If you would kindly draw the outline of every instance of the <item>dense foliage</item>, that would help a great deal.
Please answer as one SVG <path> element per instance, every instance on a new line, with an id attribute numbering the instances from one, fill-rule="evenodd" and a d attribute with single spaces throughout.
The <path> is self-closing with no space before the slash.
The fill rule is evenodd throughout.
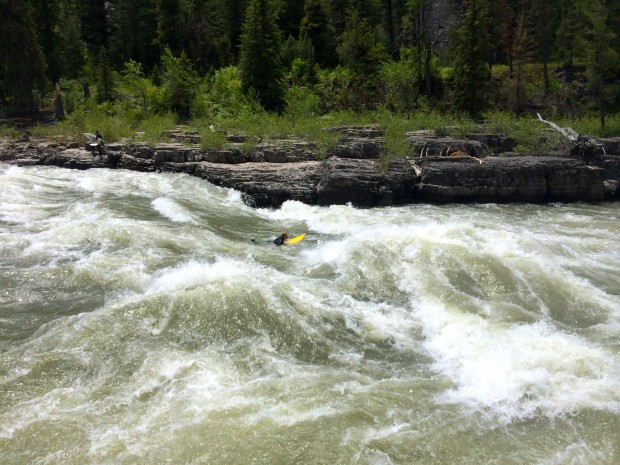
<path id="1" fill-rule="evenodd" d="M 507 110 L 516 114 L 534 110 L 560 117 L 594 113 L 602 124 L 620 109 L 620 38 L 616 32 L 620 19 L 620 0 L 123 0 L 0 0 L 0 112 L 6 115 L 31 113 L 61 97 L 66 112 L 84 111 L 91 97 L 110 114 L 120 109 L 140 117 L 175 114 L 180 119 L 239 116 L 261 110 L 323 114 L 335 111 L 379 109 L 410 116 L 420 109 L 479 117 L 491 109 Z"/>

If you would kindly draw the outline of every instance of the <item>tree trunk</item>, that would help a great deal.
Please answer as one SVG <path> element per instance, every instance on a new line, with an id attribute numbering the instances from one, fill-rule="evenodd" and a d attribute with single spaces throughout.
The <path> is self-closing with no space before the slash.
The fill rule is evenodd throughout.
<path id="1" fill-rule="evenodd" d="M 430 44 L 427 44 L 426 48 L 426 52 L 424 66 L 426 89 L 427 96 L 430 100 L 432 93 L 431 68 L 431 59 L 432 57 Z"/>
<path id="2" fill-rule="evenodd" d="M 598 89 L 599 111 L 599 115 L 601 129 L 605 127 L 605 113 L 604 108 L 605 104 L 604 95 L 604 83 L 603 72 L 602 57 L 601 60 L 601 65 L 599 66 L 598 81 Z M 603 55 L 602 49 L 600 54 Z"/>
<path id="3" fill-rule="evenodd" d="M 544 94 L 547 98 L 550 94 L 550 81 L 548 69 L 548 47 L 547 40 L 545 39 L 542 46 L 543 56 L 543 65 L 544 87 Z"/>
<path id="4" fill-rule="evenodd" d="M 65 118 L 63 101 L 61 96 L 60 94 L 55 98 L 54 102 L 55 110 L 55 116 L 56 120 L 62 121 Z"/>
<path id="5" fill-rule="evenodd" d="M 61 121 L 65 118 L 63 101 L 62 98 L 59 84 L 57 82 L 55 85 L 54 108 L 55 106 L 55 116 L 56 120 Z"/>

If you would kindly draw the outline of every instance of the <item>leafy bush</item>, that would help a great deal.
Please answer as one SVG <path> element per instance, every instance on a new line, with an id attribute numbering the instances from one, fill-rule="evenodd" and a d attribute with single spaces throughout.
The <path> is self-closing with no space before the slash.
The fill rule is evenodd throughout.
<path id="1" fill-rule="evenodd" d="M 316 117 L 320 114 L 321 106 L 320 98 L 313 92 L 309 88 L 294 86 L 289 88 L 285 96 L 286 105 L 285 116 L 289 118 L 294 122 L 297 118 L 311 118 Z"/>
<path id="2" fill-rule="evenodd" d="M 201 80 L 197 74 L 193 69 L 190 61 L 183 51 L 179 57 L 175 57 L 172 53 L 169 48 L 166 48 L 162 57 L 163 73 L 164 76 L 162 88 L 162 105 L 165 110 L 175 112 L 182 118 L 189 118 L 191 107 Z"/>

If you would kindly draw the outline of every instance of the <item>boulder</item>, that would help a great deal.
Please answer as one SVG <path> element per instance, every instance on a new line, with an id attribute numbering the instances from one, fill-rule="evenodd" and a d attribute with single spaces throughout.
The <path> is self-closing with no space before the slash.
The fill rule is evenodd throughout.
<path id="1" fill-rule="evenodd" d="M 416 174 L 412 166 L 406 160 L 398 160 L 391 163 L 384 171 L 378 161 L 370 160 L 346 159 L 333 157 L 324 162 L 320 180 L 316 188 L 317 192 L 317 200 L 319 205 L 343 204 L 350 203 L 357 206 L 369 207 L 411 203 L 415 200 L 416 184 Z"/>
<path id="2" fill-rule="evenodd" d="M 159 144 L 154 147 L 153 156 L 153 160 L 155 164 L 160 164 L 169 162 L 176 163 L 180 163 L 193 162 L 202 158 L 197 156 L 199 152 L 197 148 L 193 147 L 189 147 L 181 144 Z"/>
<path id="3" fill-rule="evenodd" d="M 244 193 L 244 198 L 247 203 L 256 207 L 268 207 L 279 208 L 286 200 L 297 200 L 304 203 L 311 204 L 316 204 L 316 186 L 319 181 L 321 162 L 315 161 L 286 164 L 276 163 L 249 163 L 229 165 L 206 162 L 195 163 L 188 167 L 188 173 L 202 178 L 216 185 L 224 187 L 236 189 Z"/>
<path id="4" fill-rule="evenodd" d="M 508 158 L 488 157 L 481 160 L 470 158 L 458 158 L 439 160 L 417 160 L 416 164 L 420 173 L 418 199 L 422 201 L 443 203 L 460 202 L 525 202 L 538 203 L 556 201 L 573 201 L 577 200 L 596 201 L 605 198 L 602 169 L 587 166 L 577 160 L 554 157 L 530 157 Z"/>
<path id="5" fill-rule="evenodd" d="M 371 139 L 363 138 L 341 138 L 338 144 L 329 154 L 340 158 L 363 159 L 378 159 L 383 151 L 385 143 L 383 138 L 375 138 Z"/>
<path id="6" fill-rule="evenodd" d="M 516 145 L 516 140 L 513 138 L 501 133 L 470 133 L 465 136 L 470 140 L 480 142 L 485 147 L 495 154 L 505 153 L 509 153 L 513 151 Z"/>
<path id="7" fill-rule="evenodd" d="M 479 157 L 484 156 L 485 149 L 482 143 L 474 140 L 465 140 L 448 137 L 434 136 L 427 133 L 426 135 L 414 132 L 406 134 L 407 140 L 411 146 L 411 156 L 416 157 L 429 157 L 447 156 L 455 152 L 461 152 L 472 156 Z"/>

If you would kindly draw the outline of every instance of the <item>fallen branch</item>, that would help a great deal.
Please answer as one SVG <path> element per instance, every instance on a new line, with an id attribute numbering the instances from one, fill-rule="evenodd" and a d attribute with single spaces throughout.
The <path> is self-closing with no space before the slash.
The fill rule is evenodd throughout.
<path id="1" fill-rule="evenodd" d="M 566 128 L 561 128 L 556 124 L 552 122 L 543 119 L 539 113 L 537 113 L 539 120 L 544 123 L 550 125 L 554 129 L 559 132 L 566 138 L 571 141 L 575 141 L 579 138 L 579 134 L 570 127 Z"/>

